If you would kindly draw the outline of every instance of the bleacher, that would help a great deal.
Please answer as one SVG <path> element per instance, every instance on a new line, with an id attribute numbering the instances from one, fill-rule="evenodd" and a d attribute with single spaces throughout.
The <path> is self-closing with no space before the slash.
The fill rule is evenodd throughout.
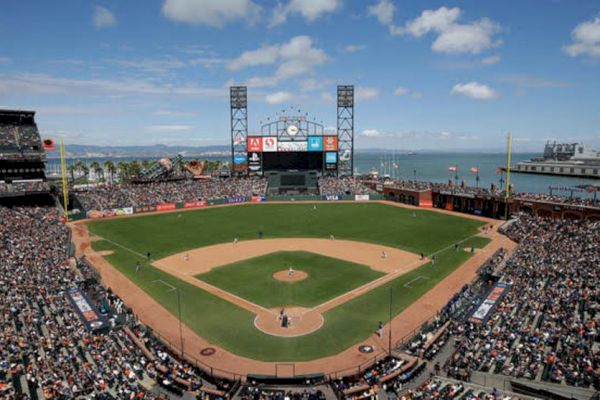
<path id="1" fill-rule="evenodd" d="M 44 162 L 46 158 L 45 153 L 37 126 L 34 119 L 35 112 L 31 111 L 11 110 L 0 110 L 0 198 L 21 196 L 27 194 L 45 194 L 50 191 L 46 180 Z"/>

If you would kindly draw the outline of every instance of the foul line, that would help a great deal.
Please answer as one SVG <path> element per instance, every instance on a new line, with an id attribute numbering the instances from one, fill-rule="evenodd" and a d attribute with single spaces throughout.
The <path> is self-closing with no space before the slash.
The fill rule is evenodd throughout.
<path id="1" fill-rule="evenodd" d="M 157 283 L 157 282 L 161 283 L 166 286 L 171 288 L 171 289 L 167 291 L 167 293 L 173 291 L 177 290 L 178 289 L 174 286 L 160 279 L 159 280 L 155 280 L 151 282 L 153 283 Z"/>
<path id="2" fill-rule="evenodd" d="M 103 237 L 99 235 L 93 234 L 101 239 L 108 242 L 123 249 L 141 257 L 145 259 L 147 256 L 140 253 L 132 249 L 122 245 L 109 239 Z"/>
<path id="3" fill-rule="evenodd" d="M 428 280 L 429 278 L 430 277 L 420 275 L 413 279 L 408 282 L 406 282 L 403 286 L 407 288 L 412 288 L 412 286 L 410 286 L 410 284 L 420 279 L 423 279 Z"/>

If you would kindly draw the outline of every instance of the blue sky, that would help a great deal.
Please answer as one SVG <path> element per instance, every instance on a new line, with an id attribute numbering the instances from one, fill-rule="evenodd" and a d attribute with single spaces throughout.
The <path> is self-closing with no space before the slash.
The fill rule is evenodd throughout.
<path id="1" fill-rule="evenodd" d="M 228 85 L 245 84 L 249 86 L 249 131 L 258 132 L 261 121 L 290 106 L 300 108 L 328 127 L 335 127 L 335 85 L 354 84 L 357 92 L 355 119 L 357 148 L 380 147 L 403 149 L 502 149 L 506 131 L 513 131 L 516 151 L 540 150 L 545 139 L 582 140 L 600 148 L 600 2 L 583 0 L 428 1 L 422 0 L 200 0 L 56 1 L 6 0 L 0 18 L 0 107 L 38 110 L 37 121 L 43 136 L 63 137 L 67 143 L 131 145 L 136 144 L 226 144 L 229 140 Z"/>

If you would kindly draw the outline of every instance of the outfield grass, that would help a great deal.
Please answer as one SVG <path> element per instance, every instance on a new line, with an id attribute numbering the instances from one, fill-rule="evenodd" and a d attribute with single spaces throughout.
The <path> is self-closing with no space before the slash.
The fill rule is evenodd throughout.
<path id="1" fill-rule="evenodd" d="M 286 251 L 273 253 L 218 267 L 206 273 L 200 274 L 195 277 L 266 308 L 289 306 L 313 307 L 369 282 L 386 274 L 373 270 L 367 266 L 303 251 Z M 290 265 L 296 270 L 305 272 L 309 275 L 305 280 L 294 282 L 282 282 L 273 278 L 273 274 L 283 270 L 287 270 Z"/>
<path id="2" fill-rule="evenodd" d="M 418 253 L 430 254 L 474 234 L 483 223 L 475 220 L 424 210 L 416 210 L 375 203 L 319 203 L 315 211 L 312 204 L 264 204 L 241 205 L 232 207 L 218 207 L 186 212 L 148 215 L 139 217 L 92 221 L 88 223 L 90 231 L 144 254 L 150 251 L 155 260 L 190 249 L 220 243 L 231 242 L 236 237 L 241 240 L 256 239 L 258 231 L 262 231 L 265 238 L 291 238 L 295 237 L 328 238 L 332 234 L 337 238 L 382 244 Z"/>
<path id="3" fill-rule="evenodd" d="M 438 251 L 435 266 L 424 265 L 384 285 L 327 312 L 324 326 L 313 334 L 292 338 L 275 337 L 260 332 L 253 324 L 254 314 L 153 267 L 132 252 L 105 241 L 91 243 L 94 249 L 113 250 L 114 254 L 104 257 L 113 265 L 173 314 L 177 316 L 177 296 L 166 284 L 178 287 L 181 293 L 183 322 L 210 342 L 236 354 L 263 361 L 302 361 L 334 355 L 363 340 L 375 332 L 379 321 L 387 322 L 391 289 L 393 296 L 392 312 L 395 316 L 403 310 L 467 260 L 472 255 L 461 248 L 456 252 L 451 245 L 474 234 L 482 223 L 444 214 L 418 210 L 415 218 L 411 210 L 374 203 L 355 204 L 319 204 L 316 212 L 310 204 L 272 205 L 267 204 L 217 208 L 184 213 L 160 214 L 141 217 L 89 222 L 91 232 L 110 239 L 129 249 L 144 254 L 149 251 L 157 258 L 206 245 L 230 241 L 234 236 L 243 239 L 255 239 L 257 230 L 263 230 L 266 237 L 327 237 L 332 233 L 338 238 L 376 243 L 428 254 Z M 135 273 L 135 263 L 139 260 L 143 263 L 142 271 Z M 473 244 L 480 248 L 487 240 L 476 239 Z"/>

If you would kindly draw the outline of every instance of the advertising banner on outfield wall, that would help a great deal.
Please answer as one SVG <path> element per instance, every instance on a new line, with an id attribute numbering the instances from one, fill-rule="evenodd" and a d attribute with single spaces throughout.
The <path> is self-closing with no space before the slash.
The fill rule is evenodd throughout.
<path id="1" fill-rule="evenodd" d="M 176 203 L 168 203 L 164 204 L 160 204 L 156 206 L 156 211 L 163 211 L 174 210 L 177 208 Z"/>
<path id="2" fill-rule="evenodd" d="M 143 213 L 152 212 L 156 211 L 156 206 L 152 205 L 153 206 L 147 206 L 135 207 L 134 210 L 135 213 Z"/>
<path id="3" fill-rule="evenodd" d="M 124 208 L 120 208 L 104 210 L 91 210 L 87 212 L 87 218 L 95 219 L 100 218 L 118 216 L 126 215 L 130 215 L 134 213 L 133 207 L 126 207 Z"/>
<path id="4" fill-rule="evenodd" d="M 226 199 L 226 203 L 231 204 L 247 202 L 246 197 L 235 197 L 233 198 L 228 198 Z"/>
<path id="5" fill-rule="evenodd" d="M 370 200 L 370 196 L 368 195 L 355 195 L 354 198 L 355 201 L 368 201 Z"/>
<path id="6" fill-rule="evenodd" d="M 336 195 L 331 195 L 327 196 L 322 196 L 322 200 L 331 201 L 336 201 L 340 200 L 340 196 Z"/>
<path id="7" fill-rule="evenodd" d="M 265 201 L 265 196 L 252 196 L 250 199 L 251 202 L 261 202 Z"/>
<path id="8" fill-rule="evenodd" d="M 94 305 L 89 300 L 83 291 L 77 288 L 72 288 L 67 290 L 67 295 L 68 299 L 72 304 L 74 309 L 88 330 L 93 331 L 108 327 L 108 326 L 105 320 L 99 313 Z"/>
<path id="9" fill-rule="evenodd" d="M 187 202 L 183 204 L 183 208 L 187 209 L 190 208 L 196 208 L 205 207 L 207 206 L 207 202 L 205 201 L 194 201 L 192 202 Z"/>

